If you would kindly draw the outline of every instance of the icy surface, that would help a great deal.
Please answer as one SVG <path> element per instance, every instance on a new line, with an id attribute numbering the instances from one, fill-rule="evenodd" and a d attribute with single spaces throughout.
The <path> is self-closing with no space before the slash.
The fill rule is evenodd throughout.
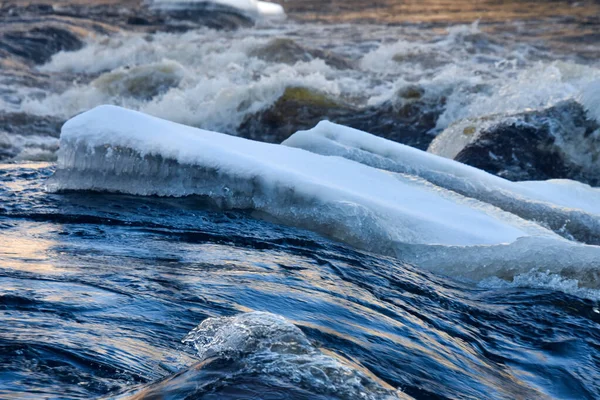
<path id="1" fill-rule="evenodd" d="M 209 8 L 227 7 L 236 10 L 245 15 L 252 18 L 280 18 L 285 16 L 283 7 L 277 4 L 269 2 L 253 0 L 149 0 L 150 6 L 159 9 L 176 10 L 194 8 L 200 5 Z"/>
<path id="2" fill-rule="evenodd" d="M 389 172 L 339 157 L 329 157 L 286 146 L 266 144 L 184 126 L 114 106 L 101 106 L 71 119 L 63 126 L 57 171 L 48 184 L 49 190 L 88 190 L 120 192 L 141 195 L 177 196 L 202 195 L 217 207 L 253 210 L 257 216 L 312 230 L 366 250 L 397 256 L 430 269 L 476 279 L 502 271 L 527 271 L 550 259 L 554 270 L 587 267 L 600 263 L 599 248 L 566 241 L 549 230 L 492 206 L 435 185 L 417 176 Z M 438 262 L 445 256 L 449 257 L 446 264 Z M 321 128 L 335 125 L 321 124 Z M 450 162 L 440 158 L 438 162 Z"/>
<path id="3" fill-rule="evenodd" d="M 288 146 L 300 148 L 324 155 L 344 157 L 370 166 L 394 172 L 416 175 L 436 185 L 491 204 L 530 220 L 542 222 L 561 234 L 574 236 L 583 241 L 595 244 L 600 243 L 600 190 L 581 183 L 565 180 L 538 182 L 522 182 L 514 183 L 461 163 L 425 152 L 357 130 L 324 121 L 311 130 L 298 132 L 283 143 Z"/>

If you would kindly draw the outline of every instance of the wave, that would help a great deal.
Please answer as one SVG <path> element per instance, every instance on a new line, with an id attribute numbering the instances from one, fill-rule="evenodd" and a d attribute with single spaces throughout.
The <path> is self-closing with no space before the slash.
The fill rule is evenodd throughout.
<path id="1" fill-rule="evenodd" d="M 251 209 L 256 216 L 285 224 L 312 230 L 362 249 L 394 256 L 434 271 L 475 280 L 498 275 L 509 277 L 538 268 L 544 268 L 556 273 L 573 272 L 582 279 L 594 278 L 581 283 L 598 287 L 597 276 L 588 273 L 599 268 L 600 248 L 565 240 L 550 230 L 488 204 L 433 184 L 415 175 L 392 173 L 338 157 L 329 157 L 294 148 L 251 141 L 213 132 L 199 130 L 112 106 L 103 106 L 80 115 L 67 122 L 63 128 L 57 171 L 47 184 L 50 191 L 79 190 L 109 191 L 141 195 L 177 196 L 200 195 L 222 209 Z M 576 220 L 583 228 L 596 229 L 598 218 Z"/>
<path id="2" fill-rule="evenodd" d="M 25 136 L 17 134 L 11 134 L 0 132 L 0 161 L 55 161 L 59 143 L 58 139 L 52 137 L 32 135 L 30 136 Z"/>
<path id="3" fill-rule="evenodd" d="M 577 64 L 571 60 L 550 61 L 558 57 L 530 44 L 483 32 L 477 25 L 451 27 L 446 34 L 432 36 L 390 26 L 381 45 L 374 45 L 372 40 L 381 38 L 382 31 L 369 26 L 353 46 L 343 45 L 353 33 L 349 27 L 306 25 L 291 25 L 285 27 L 246 29 L 230 32 L 202 29 L 178 33 L 155 33 L 151 35 L 133 32 L 87 38 L 85 47 L 77 51 L 59 53 L 39 69 L 45 74 L 70 81 L 56 91 L 48 90 L 34 96 L 23 92 L 23 101 L 15 108 L 34 115 L 54 115 L 66 119 L 101 104 L 114 104 L 184 124 L 260 140 L 279 142 L 298 130 L 309 128 L 325 118 L 423 149 L 441 132 L 460 120 L 487 118 L 494 115 L 509 117 L 517 113 L 551 107 L 562 101 L 577 99 L 592 116 L 595 102 L 593 90 L 587 89 L 600 78 L 599 68 Z M 290 99 L 289 92 L 298 89 L 328 99 L 335 107 Z M 414 40 L 396 40 L 407 35 L 415 36 Z M 572 178 L 563 174 L 553 178 Z M 136 83 L 145 77 L 144 86 Z M 297 37 L 310 37 L 301 42 Z"/>
<path id="4" fill-rule="evenodd" d="M 207 318 L 184 338 L 182 342 L 195 346 L 200 359 L 200 363 L 172 377 L 136 391 L 119 397 L 140 399 L 175 396 L 179 398 L 209 393 L 218 396 L 228 394 L 227 398 L 247 398 L 248 394 L 266 390 L 274 395 L 285 393 L 286 398 L 324 399 L 334 397 L 338 399 L 362 399 L 366 400 L 408 398 L 384 383 L 366 370 L 330 353 L 326 354 L 314 346 L 299 328 L 281 316 L 265 312 L 249 312 L 230 317 Z"/>

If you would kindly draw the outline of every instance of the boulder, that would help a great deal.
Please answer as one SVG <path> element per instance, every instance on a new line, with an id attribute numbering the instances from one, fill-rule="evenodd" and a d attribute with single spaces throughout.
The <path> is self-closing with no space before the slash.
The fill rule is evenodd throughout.
<path id="1" fill-rule="evenodd" d="M 467 164 L 513 181 L 559 179 L 572 179 L 595 186 L 600 185 L 600 125 L 595 119 L 589 119 L 583 106 L 574 100 L 568 100 L 542 110 L 531 111 L 510 115 L 495 115 L 459 121 L 446 129 L 431 144 L 428 151 Z"/>

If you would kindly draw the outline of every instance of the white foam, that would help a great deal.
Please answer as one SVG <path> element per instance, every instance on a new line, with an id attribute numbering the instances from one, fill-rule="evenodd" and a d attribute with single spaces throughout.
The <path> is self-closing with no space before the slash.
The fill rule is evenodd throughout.
<path id="1" fill-rule="evenodd" d="M 40 70 L 61 77 L 73 72 L 84 77 L 64 92 L 29 95 L 23 88 L 23 103 L 10 106 L 16 110 L 39 115 L 52 115 L 67 118 L 100 104 L 115 104 L 185 124 L 235 134 L 244 120 L 255 113 L 270 108 L 287 87 L 303 87 L 321 91 L 328 97 L 357 106 L 376 106 L 388 100 L 398 101 L 397 91 L 409 84 L 423 89 L 422 103 L 424 108 L 431 107 L 441 113 L 432 132 L 436 134 L 458 120 L 544 107 L 565 99 L 580 97 L 583 90 L 600 77 L 600 69 L 571 62 L 538 62 L 549 55 L 518 40 L 497 37 L 483 32 L 476 25 L 451 27 L 447 34 L 434 36 L 432 32 L 416 28 L 364 26 L 358 31 L 351 25 L 290 24 L 273 27 L 261 27 L 230 32 L 201 29 L 184 33 L 126 34 L 90 38 L 86 47 L 74 52 L 59 52 Z M 170 90 L 150 99 L 133 99 L 125 93 L 99 91 L 90 82 L 99 74 L 152 66 L 163 62 L 176 62 L 185 69 L 185 78 Z M 262 60 L 251 55 L 274 38 L 297 40 L 303 37 L 301 45 L 327 51 L 359 61 L 355 67 L 339 70 L 318 59 L 293 65 Z M 589 101 L 589 111 L 595 102 Z"/>
<path id="2" fill-rule="evenodd" d="M 114 104 L 185 124 L 233 134 L 245 118 L 271 106 L 290 87 L 303 87 L 319 91 L 332 98 L 352 95 L 358 84 L 365 89 L 369 83 L 355 78 L 339 77 L 339 72 L 326 65 L 321 59 L 289 65 L 282 63 L 269 63 L 248 54 L 269 42 L 269 37 L 256 37 L 249 29 L 225 33 L 208 30 L 201 30 L 182 34 L 155 34 L 151 40 L 141 35 L 126 35 L 92 40 L 85 48 L 77 52 L 61 52 L 42 68 L 47 73 L 75 73 L 93 77 L 103 72 L 101 77 L 89 83 L 77 85 L 61 93 L 50 95 L 44 98 L 26 99 L 20 106 L 21 110 L 30 114 L 61 116 L 65 119 L 101 104 Z M 151 98 L 131 96 L 130 83 L 136 83 L 145 76 L 153 82 L 172 82 L 166 89 Z"/>
<path id="3" fill-rule="evenodd" d="M 579 99 L 586 109 L 588 114 L 588 118 L 594 119 L 600 123 L 600 78 L 587 86 L 582 90 L 579 96 Z"/>
<path id="4" fill-rule="evenodd" d="M 10 133 L 0 132 L 0 155 L 5 155 L 9 161 L 52 161 L 56 160 L 56 153 L 59 143 L 58 139 L 53 137 L 33 135 L 28 136 Z"/>
<path id="5" fill-rule="evenodd" d="M 304 227 L 367 250 L 394 255 L 434 270 L 447 271 L 442 254 L 450 255 L 452 264 L 461 267 L 465 277 L 479 279 L 498 270 L 491 268 L 482 273 L 481 266 L 513 264 L 516 271 L 550 263 L 553 270 L 572 268 L 582 262 L 585 266 L 600 262 L 599 248 L 568 242 L 546 229 L 489 205 L 460 195 L 413 176 L 388 172 L 338 157 L 329 157 L 290 147 L 256 142 L 184 126 L 113 106 L 101 106 L 71 119 L 63 126 L 57 171 L 49 185 L 50 190 L 102 190 L 144 195 L 181 196 L 194 194 L 206 196 L 223 208 L 251 209 L 263 217 L 294 226 Z M 522 238 L 528 238 L 527 257 L 523 257 Z M 431 158 L 436 162 L 452 162 L 439 158 Z M 558 257 L 553 253 L 568 254 L 568 257 Z M 319 129 L 336 125 L 321 124 Z"/>
<path id="6" fill-rule="evenodd" d="M 434 132 L 440 132 L 452 124 L 463 119 L 495 115 L 503 115 L 550 107 L 561 101 L 571 99 L 586 99 L 588 110 L 597 109 L 598 99 L 590 87 L 600 79 L 600 69 L 595 65 L 582 65 L 569 60 L 549 61 L 538 61 L 542 59 L 556 59 L 557 55 L 549 54 L 520 40 L 515 41 L 485 33 L 475 23 L 470 26 L 455 26 L 450 28 L 447 35 L 430 40 L 401 39 L 392 43 L 385 43 L 361 58 L 361 67 L 395 82 L 407 81 L 422 87 L 427 97 L 443 99 L 445 110 L 438 118 Z"/>
<path id="7" fill-rule="evenodd" d="M 514 277 L 512 281 L 508 281 L 495 277 L 486 278 L 477 285 L 483 288 L 494 289 L 531 288 L 551 290 L 564 292 L 576 296 L 596 301 L 600 301 L 600 291 L 596 289 L 592 289 L 580 286 L 579 280 L 566 277 L 546 271 L 533 271 L 521 274 Z"/>
<path id="8" fill-rule="evenodd" d="M 242 361 L 243 368 L 235 373 L 245 375 L 265 374 L 276 377 L 317 395 L 334 396 L 339 398 L 373 400 L 378 399 L 392 399 L 405 398 L 402 393 L 394 389 L 371 374 L 365 369 L 359 370 L 331 355 L 323 353 L 313 345 L 299 328 L 281 316 L 265 312 L 249 312 L 230 317 L 207 318 L 184 338 L 182 342 L 193 345 L 196 349 L 201 360 L 208 360 L 216 358 L 225 358 L 229 360 Z"/>

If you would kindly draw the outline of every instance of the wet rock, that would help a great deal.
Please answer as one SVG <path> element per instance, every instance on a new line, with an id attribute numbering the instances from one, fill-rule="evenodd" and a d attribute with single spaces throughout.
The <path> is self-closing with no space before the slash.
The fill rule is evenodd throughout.
<path id="1" fill-rule="evenodd" d="M 404 144 L 420 149 L 425 150 L 434 138 L 433 130 L 439 115 L 444 111 L 445 97 L 428 97 L 420 86 L 410 85 L 400 89 L 394 98 L 380 105 L 364 108 L 361 113 L 345 116 L 341 119 L 332 121 L 358 129 Z"/>
<path id="2" fill-rule="evenodd" d="M 595 186 L 600 185 L 600 126 L 597 121 L 588 119 L 584 108 L 575 101 L 565 101 L 547 109 L 504 116 L 498 115 L 460 121 L 448 128 L 434 140 L 428 151 L 459 161 L 513 181 L 559 179 L 572 179 Z"/>
<path id="3" fill-rule="evenodd" d="M 79 37 L 72 32 L 62 27 L 49 25 L 45 26 L 43 25 L 29 29 L 24 29 L 10 30 L 0 33 L 0 49 L 12 55 L 35 64 L 42 64 L 50 60 L 53 54 L 63 50 L 68 51 L 78 50 L 84 45 Z"/>
<path id="4" fill-rule="evenodd" d="M 353 68 L 352 62 L 340 56 L 328 51 L 303 47 L 291 39 L 287 38 L 276 38 L 269 42 L 263 47 L 254 50 L 248 55 L 270 62 L 283 63 L 292 65 L 298 62 L 309 62 L 316 59 L 321 59 L 328 65 L 337 69 L 349 69 Z"/>
<path id="5" fill-rule="evenodd" d="M 131 97 L 144 100 L 148 100 L 166 92 L 170 89 L 179 85 L 185 74 L 185 69 L 178 63 L 173 61 L 165 60 L 160 62 L 128 68 L 121 68 L 104 74 L 91 82 L 94 87 L 112 96 Z"/>
<path id="6" fill-rule="evenodd" d="M 65 120 L 50 116 L 39 116 L 18 112 L 8 112 L 0 111 L 0 132 L 22 135 L 23 136 L 47 136 L 57 138 L 60 136 L 60 129 Z"/>
<path id="7" fill-rule="evenodd" d="M 270 108 L 247 117 L 238 129 L 237 135 L 256 140 L 279 143 L 297 131 L 310 128 L 322 119 L 328 118 L 334 120 L 358 111 L 352 106 L 331 98 L 325 94 L 311 89 L 300 87 L 291 87 L 286 89 L 280 98 Z"/>
<path id="8" fill-rule="evenodd" d="M 311 128 L 324 119 L 369 132 L 376 135 L 425 150 L 434 137 L 430 132 L 435 126 L 437 118 L 443 110 L 444 99 L 430 99 L 425 97 L 422 88 L 415 86 L 409 86 L 399 91 L 396 98 L 376 106 L 359 107 L 329 96 L 313 89 L 295 87 L 287 88 L 281 97 L 269 108 L 246 118 L 238 129 L 238 135 L 257 140 L 279 143 L 297 131 Z"/>
<path id="9" fill-rule="evenodd" d="M 179 30 L 183 31 L 200 26 L 216 29 L 221 29 L 230 30 L 245 27 L 250 27 L 254 25 L 255 20 L 243 14 L 236 12 L 232 9 L 207 9 L 200 6 L 205 3 L 199 3 L 198 7 L 192 7 L 183 9 L 161 10 L 154 10 L 155 15 L 162 17 L 169 25 L 171 30 Z M 178 21 L 192 23 L 190 24 L 184 24 L 178 23 Z"/>

